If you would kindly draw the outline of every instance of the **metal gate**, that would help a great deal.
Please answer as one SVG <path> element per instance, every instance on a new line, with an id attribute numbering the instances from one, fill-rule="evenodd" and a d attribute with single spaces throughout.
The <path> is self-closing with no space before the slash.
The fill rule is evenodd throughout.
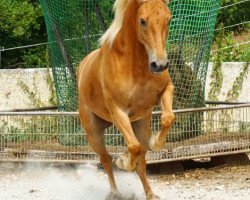
<path id="1" fill-rule="evenodd" d="M 77 112 L 0 112 L 0 161 L 28 161 L 51 162 L 96 162 L 98 158 L 88 145 L 84 131 L 80 128 L 80 124 Z M 167 138 L 166 146 L 164 150 L 156 152 L 148 152 L 147 157 L 148 163 L 154 163 L 214 156 L 246 152 L 250 152 L 250 104 L 223 107 L 187 109 L 179 110 L 175 111 L 177 121 L 176 122 Z M 117 130 L 114 125 L 105 131 L 105 142 L 110 153 L 114 156 L 124 152 L 126 148 L 122 135 Z M 153 112 L 151 127 L 153 135 L 160 130 L 160 118 L 161 112 Z M 199 126 L 194 125 L 195 120 L 200 121 Z"/>

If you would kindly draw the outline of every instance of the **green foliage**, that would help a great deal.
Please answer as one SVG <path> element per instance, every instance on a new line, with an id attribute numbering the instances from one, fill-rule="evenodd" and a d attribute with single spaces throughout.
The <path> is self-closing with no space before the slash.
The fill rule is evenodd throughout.
<path id="1" fill-rule="evenodd" d="M 0 46 L 4 47 L 5 49 L 8 48 L 20 46 L 42 42 L 46 41 L 46 36 L 44 26 L 45 26 L 41 9 L 41 6 L 39 5 L 37 0 L 0 0 L 0 36 Z M 38 66 L 42 67 L 48 64 L 45 59 L 46 51 L 46 45 L 38 48 L 24 49 L 6 51 L 2 52 L 2 64 L 3 68 L 31 67 Z"/>
<path id="2" fill-rule="evenodd" d="M 39 9 L 27 1 L 14 0 L 2 0 L 4 1 L 0 1 L 0 5 L 1 11 L 0 15 L 1 19 L 0 21 L 1 31 L 6 33 L 11 34 L 12 38 L 19 38 L 17 39 L 29 38 L 31 35 L 33 30 L 35 30 L 39 29 L 39 25 L 38 25 L 36 20 L 41 16 L 41 13 Z"/>
<path id="3" fill-rule="evenodd" d="M 247 73 L 249 68 L 249 62 L 246 62 L 243 66 L 242 70 L 234 82 L 232 87 L 227 94 L 227 101 L 236 101 L 238 98 L 242 90 L 242 89 L 244 78 L 246 78 Z"/>
<path id="4" fill-rule="evenodd" d="M 49 51 L 47 46 L 41 46 L 34 48 L 30 48 L 22 57 L 22 58 L 24 62 L 23 68 L 29 67 L 27 68 L 34 67 L 39 67 L 43 68 L 45 67 L 49 67 L 49 62 L 48 51 Z"/>
<path id="5" fill-rule="evenodd" d="M 240 121 L 239 124 L 240 132 L 242 132 L 249 133 L 250 131 L 250 122 L 248 122 Z"/>
<path id="6" fill-rule="evenodd" d="M 27 96 L 30 101 L 30 106 L 38 108 L 42 107 L 46 107 L 46 103 L 42 101 L 42 97 L 40 96 L 40 92 L 38 91 L 38 87 L 36 83 L 36 75 L 34 75 L 32 79 L 33 89 L 33 90 L 24 82 L 20 80 L 18 82 L 20 88 Z M 56 98 L 54 86 L 54 85 L 48 69 L 46 80 L 50 88 L 51 93 L 49 98 L 49 102 L 51 106 L 57 105 L 56 104 Z"/>
<path id="7" fill-rule="evenodd" d="M 40 142 L 47 141 L 51 141 L 52 139 L 56 139 L 58 134 L 58 126 L 57 118 L 52 116 L 51 117 L 41 116 L 36 116 L 22 117 L 16 116 L 18 117 L 13 117 L 10 121 L 10 118 L 0 121 L 0 143 L 3 144 L 8 143 L 33 142 L 37 141 Z M 14 125 L 9 125 L 12 124 Z"/>
<path id="8" fill-rule="evenodd" d="M 217 23 L 216 27 L 219 27 L 222 23 L 224 26 L 228 26 L 236 24 L 247 21 L 249 21 L 250 17 L 250 9 L 249 11 L 250 5 L 250 1 L 247 1 L 245 2 L 219 10 L 218 16 Z M 249 22 L 248 24 L 237 26 L 227 29 L 228 32 L 234 31 L 239 33 L 244 31 L 248 29 L 249 27 Z M 241 0 L 220 0 L 221 4 L 220 5 L 221 7 L 229 5 L 243 1 Z"/>
<path id="9" fill-rule="evenodd" d="M 244 65 L 242 70 L 239 75 L 234 82 L 233 85 L 232 89 L 228 91 L 227 97 L 227 101 L 232 101 L 237 100 L 237 99 L 242 88 L 243 81 L 247 73 L 249 67 L 250 57 L 249 49 L 242 45 L 238 46 L 235 46 L 236 44 L 233 33 L 225 33 L 223 29 L 219 32 L 219 33 L 215 39 L 215 46 L 218 51 L 213 52 L 211 56 L 213 63 L 213 67 L 211 77 L 210 90 L 208 96 L 210 100 L 214 100 L 216 101 L 218 100 L 218 96 L 222 88 L 223 76 L 221 67 L 223 62 L 246 62 Z"/>
<path id="10" fill-rule="evenodd" d="M 218 94 L 219 94 L 222 87 L 223 77 L 221 66 L 223 61 L 223 55 L 220 51 L 215 53 L 214 57 L 212 57 L 213 63 L 213 67 L 211 77 L 210 90 L 208 96 L 210 100 L 218 101 Z M 221 34 L 216 37 L 215 42 L 216 46 L 218 49 L 222 49 L 223 47 L 221 40 L 223 40 L 223 36 L 225 35 Z"/>
<path id="11" fill-rule="evenodd" d="M 249 44 L 237 45 L 237 41 L 235 39 L 235 34 L 232 32 L 227 33 L 224 29 L 221 29 L 218 33 L 215 38 L 214 44 L 216 48 L 215 49 L 216 51 L 211 54 L 212 61 L 216 62 L 216 60 L 220 59 L 220 62 L 249 62 L 250 60 L 250 51 Z M 247 34 L 248 39 L 250 39 L 250 35 L 249 32 L 245 32 L 246 36 Z"/>

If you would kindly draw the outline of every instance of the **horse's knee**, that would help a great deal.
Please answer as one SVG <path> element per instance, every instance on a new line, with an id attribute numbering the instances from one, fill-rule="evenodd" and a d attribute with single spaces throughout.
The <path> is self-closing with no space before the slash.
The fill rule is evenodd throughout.
<path id="1" fill-rule="evenodd" d="M 162 115 L 161 120 L 161 125 L 164 127 L 169 127 L 173 125 L 175 118 L 175 117 L 174 113 L 170 113 Z"/>
<path id="2" fill-rule="evenodd" d="M 138 156 L 140 154 L 141 148 L 141 144 L 138 142 L 134 142 L 136 143 L 130 144 L 128 146 L 128 151 L 129 151 L 131 155 L 136 156 Z"/>

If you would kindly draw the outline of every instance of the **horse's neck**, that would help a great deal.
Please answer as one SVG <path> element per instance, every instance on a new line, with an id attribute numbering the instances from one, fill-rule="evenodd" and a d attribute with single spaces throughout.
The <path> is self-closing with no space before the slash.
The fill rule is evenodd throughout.
<path id="1" fill-rule="evenodd" d="M 133 62 L 141 61 L 139 63 L 143 64 L 147 64 L 148 58 L 145 48 L 142 44 L 142 43 L 138 41 L 137 36 L 136 29 L 136 25 L 137 11 L 139 7 L 137 1 L 132 1 L 128 6 L 125 12 L 123 22 L 123 26 L 117 36 L 113 44 L 113 48 L 118 52 L 120 52 L 125 55 L 130 57 Z M 142 62 L 145 61 L 145 63 Z"/>

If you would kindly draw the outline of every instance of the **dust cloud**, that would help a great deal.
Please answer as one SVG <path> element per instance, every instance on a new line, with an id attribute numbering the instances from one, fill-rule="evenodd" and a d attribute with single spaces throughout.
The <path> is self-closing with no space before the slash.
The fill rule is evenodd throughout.
<path id="1" fill-rule="evenodd" d="M 18 200 L 22 199 L 27 200 L 32 200 L 36 199 L 43 200 L 105 200 L 109 193 L 109 185 L 107 175 L 102 170 L 98 170 L 98 168 L 92 164 L 86 164 L 75 168 L 70 166 L 59 167 L 51 165 L 50 166 L 42 164 L 26 164 L 25 166 L 14 171 L 3 178 L 0 179 L 0 199 L 11 200 Z M 115 172 L 118 188 L 124 199 L 143 199 L 144 193 L 139 179 L 135 173 L 120 172 Z"/>
<path id="2" fill-rule="evenodd" d="M 17 164 L 0 162 L 0 200 L 105 200 L 109 193 L 109 185 L 107 177 L 105 173 L 94 165 L 90 164 L 80 165 L 65 165 L 59 164 L 55 165 L 41 164 Z M 163 200 L 171 199 L 180 200 L 235 200 L 233 199 L 242 200 L 249 199 L 250 193 L 250 164 L 241 166 L 217 167 L 209 169 L 196 169 L 166 173 L 154 174 L 149 174 L 149 180 L 154 191 Z M 115 200 L 145 200 L 145 197 L 141 182 L 136 174 L 120 171 L 115 171 L 115 176 L 119 190 L 123 197 Z"/>

